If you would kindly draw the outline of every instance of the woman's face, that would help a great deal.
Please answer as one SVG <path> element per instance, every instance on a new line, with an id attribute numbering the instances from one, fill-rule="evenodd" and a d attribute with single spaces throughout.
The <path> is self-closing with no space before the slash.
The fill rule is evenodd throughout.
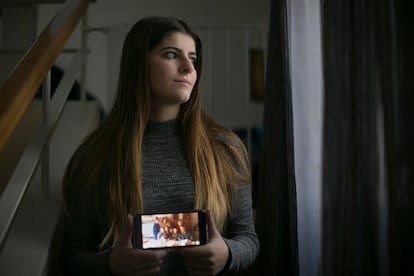
<path id="1" fill-rule="evenodd" d="M 155 47 L 150 51 L 149 58 L 149 79 L 152 101 L 152 115 L 156 117 L 167 119 L 176 118 L 181 104 L 189 100 L 193 88 L 197 79 L 197 73 L 194 66 L 197 58 L 195 43 L 192 37 L 186 34 L 178 32 L 173 32 L 165 38 Z"/>

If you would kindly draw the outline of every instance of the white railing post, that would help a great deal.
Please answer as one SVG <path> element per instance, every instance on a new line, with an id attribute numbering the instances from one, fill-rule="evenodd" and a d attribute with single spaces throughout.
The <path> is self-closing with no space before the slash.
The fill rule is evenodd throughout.
<path id="1" fill-rule="evenodd" d="M 32 139 L 30 140 L 17 165 L 14 172 L 0 197 L 0 253 L 1 253 L 12 224 L 15 218 L 24 196 L 36 172 L 36 170 L 40 162 L 42 163 L 42 193 L 43 198 L 50 198 L 49 191 L 49 141 L 61 116 L 68 95 L 73 84 L 76 80 L 76 76 L 80 69 L 82 63 L 86 57 L 86 53 L 79 49 L 54 92 L 53 98 L 50 97 L 50 86 L 48 91 L 43 91 L 44 111 L 42 123 L 35 130 Z M 44 84 L 47 88 L 50 84 L 50 71 Z"/>

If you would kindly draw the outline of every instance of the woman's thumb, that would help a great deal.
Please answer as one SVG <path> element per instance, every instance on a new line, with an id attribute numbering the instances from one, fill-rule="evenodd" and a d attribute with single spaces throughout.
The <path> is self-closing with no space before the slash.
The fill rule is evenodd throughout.
<path id="1" fill-rule="evenodd" d="M 211 238 L 217 235 L 219 235 L 218 231 L 216 227 L 214 218 L 210 210 L 207 210 L 206 213 L 207 222 L 208 230 L 208 234 L 209 238 Z"/>

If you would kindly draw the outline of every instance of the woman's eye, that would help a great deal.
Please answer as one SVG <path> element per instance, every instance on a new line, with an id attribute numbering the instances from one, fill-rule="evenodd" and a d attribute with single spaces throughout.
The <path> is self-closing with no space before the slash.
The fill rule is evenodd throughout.
<path id="1" fill-rule="evenodd" d="M 166 52 L 165 55 L 165 57 L 170 58 L 174 58 L 178 55 L 174 52 Z"/>

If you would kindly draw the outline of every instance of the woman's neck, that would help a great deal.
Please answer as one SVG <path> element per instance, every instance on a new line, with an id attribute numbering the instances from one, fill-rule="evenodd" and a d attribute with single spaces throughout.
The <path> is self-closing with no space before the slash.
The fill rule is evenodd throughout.
<path id="1" fill-rule="evenodd" d="M 160 122 L 173 120 L 177 118 L 179 113 L 179 106 L 170 106 L 166 107 L 166 106 L 161 107 L 157 106 L 152 106 L 151 114 L 150 119 L 151 122 Z"/>

